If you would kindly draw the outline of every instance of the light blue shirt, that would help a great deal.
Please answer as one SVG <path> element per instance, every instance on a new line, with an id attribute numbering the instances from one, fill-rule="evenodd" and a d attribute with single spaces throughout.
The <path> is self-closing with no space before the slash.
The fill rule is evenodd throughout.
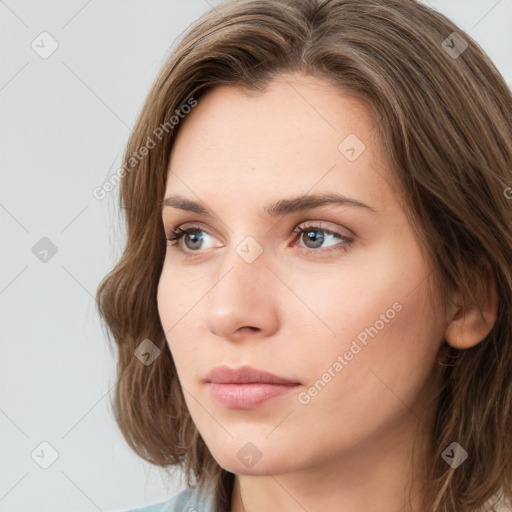
<path id="1" fill-rule="evenodd" d="M 200 496 L 200 490 L 198 486 L 193 489 L 185 489 L 167 501 L 158 503 L 140 508 L 124 511 L 127 512 L 214 512 L 213 503 L 213 496 L 211 495 L 206 498 L 204 496 Z"/>
<path id="2" fill-rule="evenodd" d="M 213 496 L 211 495 L 206 498 L 199 495 L 199 487 L 192 489 L 186 489 L 173 497 L 168 501 L 155 504 L 140 508 L 128 510 L 123 512 L 214 512 L 213 503 Z M 492 504 L 497 512 L 512 512 L 512 500 L 505 500 L 503 496 L 495 495 L 486 502 L 490 507 Z M 489 509 L 485 507 L 481 510 L 484 512 Z"/>

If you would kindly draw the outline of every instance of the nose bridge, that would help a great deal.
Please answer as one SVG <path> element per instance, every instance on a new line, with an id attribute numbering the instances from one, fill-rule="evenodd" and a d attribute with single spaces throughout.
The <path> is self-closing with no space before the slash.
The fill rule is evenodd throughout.
<path id="1" fill-rule="evenodd" d="M 206 324 L 210 331 L 219 336 L 229 340 L 240 327 L 250 326 L 265 330 L 269 328 L 268 322 L 275 318 L 275 309 L 271 297 L 271 291 L 268 287 L 267 262 L 263 248 L 259 242 L 252 237 L 245 237 L 237 244 L 232 244 L 225 250 L 222 261 L 219 265 L 216 280 L 207 294 L 204 311 Z"/>
<path id="2" fill-rule="evenodd" d="M 218 272 L 218 277 L 221 281 L 216 285 L 212 291 L 216 289 L 221 290 L 225 289 L 239 300 L 248 292 L 253 298 L 260 293 L 259 287 L 267 280 L 263 275 L 267 271 L 266 266 L 267 259 L 262 245 L 252 236 L 246 236 L 239 242 L 228 247 Z"/>

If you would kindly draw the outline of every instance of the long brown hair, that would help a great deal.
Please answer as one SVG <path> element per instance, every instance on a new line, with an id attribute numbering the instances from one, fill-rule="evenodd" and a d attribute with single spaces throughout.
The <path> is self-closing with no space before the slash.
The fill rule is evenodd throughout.
<path id="1" fill-rule="evenodd" d="M 485 288 L 489 274 L 483 271 L 483 261 L 496 281 L 499 303 L 497 321 L 487 337 L 472 348 L 461 350 L 442 344 L 442 388 L 439 395 L 429 460 L 422 461 L 428 469 L 429 509 L 438 512 L 468 512 L 481 509 L 488 500 L 502 491 L 507 498 L 512 495 L 512 276 L 512 96 L 502 76 L 476 42 L 442 14 L 414 0 L 230 0 L 216 6 L 192 25 L 182 36 L 150 90 L 127 145 L 120 184 L 120 207 L 126 218 L 127 238 L 125 249 L 114 269 L 103 280 L 97 290 L 98 309 L 118 349 L 117 384 L 113 406 L 116 420 L 128 444 L 143 459 L 164 468 L 181 467 L 187 476 L 187 484 L 214 491 L 216 511 L 229 511 L 234 475 L 218 466 L 190 417 L 157 311 L 156 292 L 166 250 L 161 211 L 171 147 L 191 105 L 216 85 L 228 84 L 261 93 L 272 78 L 281 72 L 297 71 L 329 81 L 343 92 L 355 95 L 370 106 L 378 124 L 380 137 L 403 193 L 404 208 L 447 300 L 449 289 L 460 289 L 464 305 L 474 303 L 474 290 Z M 470 454 L 467 460 L 455 470 L 440 455 L 455 440 Z M 152 364 L 143 364 L 133 353 L 147 339 L 161 351 Z"/>

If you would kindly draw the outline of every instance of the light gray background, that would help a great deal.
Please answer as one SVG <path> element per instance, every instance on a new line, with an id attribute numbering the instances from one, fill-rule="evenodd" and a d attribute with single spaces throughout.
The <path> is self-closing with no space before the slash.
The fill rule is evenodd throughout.
<path id="1" fill-rule="evenodd" d="M 109 401 L 114 383 L 114 361 L 98 319 L 93 298 L 98 284 L 120 256 L 125 237 L 117 215 L 117 188 L 101 201 L 94 198 L 91 191 L 120 168 L 122 151 L 151 84 L 180 33 L 201 14 L 219 2 L 200 0 L 175 1 L 141 0 L 24 1 L 0 0 L 0 106 L 1 176 L 0 199 L 1 246 L 0 257 L 1 378 L 0 399 L 0 512 L 65 512 L 113 512 L 164 500 L 185 487 L 179 478 L 169 487 L 155 468 L 137 458 L 127 447 L 111 415 Z M 441 0 L 425 2 L 446 14 L 474 37 L 498 66 L 508 83 L 512 85 L 512 0 Z M 58 42 L 58 49 L 45 60 L 30 45 L 45 30 Z M 57 253 L 43 262 L 33 252 L 33 247 L 45 236 L 57 247 Z M 43 470 L 35 461 L 50 461 L 51 450 L 39 444 L 45 441 L 59 454 L 53 465 Z"/>

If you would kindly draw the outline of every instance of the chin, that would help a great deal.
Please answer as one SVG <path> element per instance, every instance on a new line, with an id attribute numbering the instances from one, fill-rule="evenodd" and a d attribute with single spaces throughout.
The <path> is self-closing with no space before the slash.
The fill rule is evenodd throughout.
<path id="1" fill-rule="evenodd" d="M 235 455 L 223 453 L 219 456 L 214 455 L 215 461 L 225 470 L 235 474 L 259 476 L 264 476 L 269 474 L 276 475 L 288 472 L 293 469 L 289 466 L 283 466 L 283 458 L 286 458 L 285 454 L 273 453 L 271 458 L 266 457 L 262 453 L 260 458 L 251 460 L 243 453 L 238 456 L 235 451 Z"/>

